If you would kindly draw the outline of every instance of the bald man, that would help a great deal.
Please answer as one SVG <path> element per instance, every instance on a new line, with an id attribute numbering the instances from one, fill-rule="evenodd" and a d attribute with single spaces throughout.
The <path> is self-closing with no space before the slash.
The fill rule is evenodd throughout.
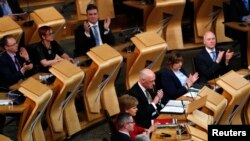
<path id="1" fill-rule="evenodd" d="M 199 77 L 198 82 L 202 84 L 206 84 L 208 80 L 210 80 L 219 77 L 219 76 L 224 74 L 230 70 L 230 61 L 232 58 L 233 54 L 234 53 L 229 50 L 224 51 L 223 49 L 219 48 L 216 47 L 216 38 L 214 33 L 210 31 L 208 31 L 204 34 L 203 41 L 203 42 L 205 46 L 198 54 L 195 58 L 195 62 L 196 68 L 199 74 Z"/>
<path id="2" fill-rule="evenodd" d="M 130 95 L 136 97 L 139 103 L 138 104 L 138 110 L 136 115 L 135 118 L 137 124 L 145 128 L 149 128 L 152 124 L 152 120 L 158 116 L 158 112 L 162 109 L 161 103 L 162 105 L 161 101 L 163 97 L 163 91 L 161 90 L 157 90 L 159 91 L 154 90 L 155 80 L 155 74 L 152 70 L 148 69 L 143 69 L 140 73 L 138 82 L 133 85 L 133 86 L 128 92 Z"/>

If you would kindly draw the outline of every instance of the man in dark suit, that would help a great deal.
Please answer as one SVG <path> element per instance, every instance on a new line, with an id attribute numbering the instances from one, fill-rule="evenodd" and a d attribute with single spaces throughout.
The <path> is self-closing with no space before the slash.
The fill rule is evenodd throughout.
<path id="1" fill-rule="evenodd" d="M 250 23 L 250 4 L 249 0 L 231 0 L 230 3 L 230 7 L 231 11 L 230 9 L 231 14 L 229 15 L 231 15 L 231 19 L 234 21 L 242 22 L 242 21 Z"/>
<path id="2" fill-rule="evenodd" d="M 0 17 L 4 16 L 8 16 L 7 15 L 11 17 L 11 18 L 15 20 L 22 19 L 26 19 L 28 15 L 27 13 L 25 14 L 23 12 L 24 12 L 21 8 L 19 3 L 18 0 L 0 0 Z M 22 14 L 17 16 L 18 15 L 14 15 L 14 14 L 18 14 L 22 13 L 24 14 Z"/>
<path id="3" fill-rule="evenodd" d="M 225 51 L 219 48 L 216 48 L 216 38 L 213 32 L 209 31 L 204 34 L 203 41 L 205 48 L 202 49 L 194 59 L 197 71 L 198 71 L 199 75 L 199 80 L 198 78 L 199 83 L 204 84 L 206 84 L 208 80 L 210 80 L 218 77 L 221 75 L 222 75 L 230 70 L 230 61 L 233 55 L 233 52 L 230 52 L 230 50 Z"/>
<path id="4" fill-rule="evenodd" d="M 108 17 L 103 21 L 98 21 L 98 11 L 97 7 L 93 4 L 89 4 L 86 11 L 87 13 L 87 21 L 84 21 L 83 25 L 80 25 L 75 31 L 75 43 L 74 56 L 76 57 L 84 55 L 86 55 L 86 52 L 88 52 L 90 48 L 106 43 L 112 45 L 113 45 L 115 41 L 111 29 L 109 28 L 111 21 L 112 20 Z"/>
<path id="5" fill-rule="evenodd" d="M 158 116 L 158 113 L 162 108 L 161 100 L 163 96 L 163 92 L 162 90 L 158 90 L 157 93 L 158 94 L 154 93 L 155 78 L 155 74 L 152 70 L 148 69 L 144 69 L 140 72 L 139 77 L 139 79 L 137 83 L 133 85 L 133 86 L 128 92 L 130 95 L 136 97 L 139 103 L 138 104 L 138 110 L 136 115 L 135 118 L 137 124 L 145 128 L 149 128 L 152 124 L 152 120 Z"/>
<path id="6" fill-rule="evenodd" d="M 131 141 L 131 139 L 129 133 L 130 132 L 134 130 L 134 128 L 135 122 L 134 122 L 132 117 L 129 113 L 125 112 L 124 113 L 120 113 L 117 118 L 118 126 L 118 132 L 115 132 L 117 133 L 111 135 L 111 141 Z"/>
<path id="7" fill-rule="evenodd" d="M 29 76 L 33 74 L 33 65 L 30 60 L 29 57 L 29 56 L 25 48 L 21 48 L 19 52 L 18 49 L 18 45 L 14 36 L 10 35 L 7 35 L 2 38 L 1 43 L 5 50 L 0 56 L 0 81 L 0 86 L 8 89 L 9 87 L 10 86 Z"/>
<path id="8" fill-rule="evenodd" d="M 25 48 L 21 48 L 19 53 L 17 53 L 18 51 L 18 44 L 16 43 L 16 39 L 11 35 L 7 35 L 2 38 L 1 43 L 5 50 L 4 52 L 0 54 L 0 84 L 1 90 L 3 90 L 8 91 L 9 87 L 10 86 L 27 77 L 33 74 L 32 72 L 33 64 L 30 62 L 29 57 Z M 5 120 L 5 116 L 6 115 L 0 114 L 0 133 L 4 132 L 3 131 Z"/>

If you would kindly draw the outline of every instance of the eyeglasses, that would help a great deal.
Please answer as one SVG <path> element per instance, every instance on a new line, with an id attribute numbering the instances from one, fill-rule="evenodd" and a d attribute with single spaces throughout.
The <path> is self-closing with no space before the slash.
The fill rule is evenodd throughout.
<path id="1" fill-rule="evenodd" d="M 54 34 L 54 32 L 48 32 L 50 33 L 46 33 L 46 35 L 50 36 Z"/>
<path id="2" fill-rule="evenodd" d="M 129 122 L 126 123 L 128 124 L 135 124 L 135 122 L 133 121 Z"/>
<path id="3" fill-rule="evenodd" d="M 6 45 L 9 47 L 17 45 L 16 41 L 15 43 L 14 43 L 10 45 Z"/>

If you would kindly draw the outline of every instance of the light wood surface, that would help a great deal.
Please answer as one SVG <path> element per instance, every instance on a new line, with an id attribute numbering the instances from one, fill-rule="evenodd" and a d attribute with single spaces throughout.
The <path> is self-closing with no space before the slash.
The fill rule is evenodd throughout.
<path id="1" fill-rule="evenodd" d="M 19 42 L 21 38 L 23 31 L 21 27 L 22 26 L 20 26 L 12 19 L 8 16 L 3 16 L 5 17 L 1 17 L 0 20 L 0 39 L 6 35 L 13 35 L 15 38 L 18 44 L 19 44 Z"/>
<path id="2" fill-rule="evenodd" d="M 181 49 L 185 48 L 184 47 L 183 43 L 182 32 L 181 23 L 185 5 L 186 1 L 184 0 L 155 0 L 154 8 L 150 14 L 147 19 L 147 22 L 145 27 L 145 31 L 153 31 L 162 36 L 166 41 L 168 45 L 168 50 Z"/>
<path id="3" fill-rule="evenodd" d="M 92 60 L 92 63 L 86 73 L 86 75 L 84 83 L 85 85 L 83 95 L 83 99 L 85 103 L 86 114 L 87 116 L 87 121 L 91 122 L 92 121 L 96 120 L 104 116 L 103 113 L 103 109 L 106 109 L 109 113 L 111 116 L 120 112 L 118 104 L 118 101 L 114 85 L 114 82 L 121 65 L 122 61 L 122 57 L 117 51 L 106 44 L 105 44 L 91 49 L 87 54 Z"/>
<path id="4" fill-rule="evenodd" d="M 131 88 L 138 80 L 139 73 L 142 69 L 147 68 L 151 69 L 155 72 L 159 70 L 160 70 L 161 65 L 167 49 L 167 45 L 165 41 L 159 35 L 154 32 L 146 32 L 138 34 L 136 36 L 131 38 L 131 40 L 135 46 L 135 48 L 133 52 L 129 53 L 127 53 L 129 58 L 127 58 L 126 65 L 126 85 L 127 89 Z"/>
<path id="5" fill-rule="evenodd" d="M 21 83 L 20 87 L 18 90 L 22 93 L 35 104 L 32 106 L 30 113 L 27 118 L 28 119 L 24 121 L 25 123 L 23 127 L 22 126 L 21 137 L 22 141 L 31 140 L 35 140 L 46 141 L 44 133 L 41 125 L 41 121 L 43 114 L 45 111 L 49 102 L 50 102 L 52 95 L 52 90 L 50 89 L 46 86 L 42 84 L 38 81 L 31 77 Z"/>
<path id="6" fill-rule="evenodd" d="M 240 75 L 233 71 L 231 71 L 222 76 L 220 78 L 217 82 L 218 85 L 224 89 L 222 90 L 224 90 L 222 94 L 228 101 L 228 105 L 223 114 L 219 122 L 219 124 L 242 124 L 242 122 L 241 115 L 243 106 L 244 106 L 248 99 L 249 95 L 250 87 L 250 83 L 245 79 L 240 76 Z"/>

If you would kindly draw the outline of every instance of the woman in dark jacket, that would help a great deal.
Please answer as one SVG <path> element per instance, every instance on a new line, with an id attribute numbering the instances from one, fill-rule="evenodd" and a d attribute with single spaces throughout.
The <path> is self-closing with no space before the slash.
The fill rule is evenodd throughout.
<path id="1" fill-rule="evenodd" d="M 198 74 L 196 71 L 193 75 L 191 74 L 187 75 L 187 74 L 183 68 L 182 67 L 183 62 L 183 58 L 180 53 L 176 52 L 172 52 L 168 54 L 167 53 L 166 62 L 166 66 L 162 68 L 161 69 L 158 75 L 160 86 L 162 88 L 167 99 L 172 99 L 172 100 L 176 99 L 181 96 L 188 92 L 188 90 L 195 82 L 198 78 Z"/>

